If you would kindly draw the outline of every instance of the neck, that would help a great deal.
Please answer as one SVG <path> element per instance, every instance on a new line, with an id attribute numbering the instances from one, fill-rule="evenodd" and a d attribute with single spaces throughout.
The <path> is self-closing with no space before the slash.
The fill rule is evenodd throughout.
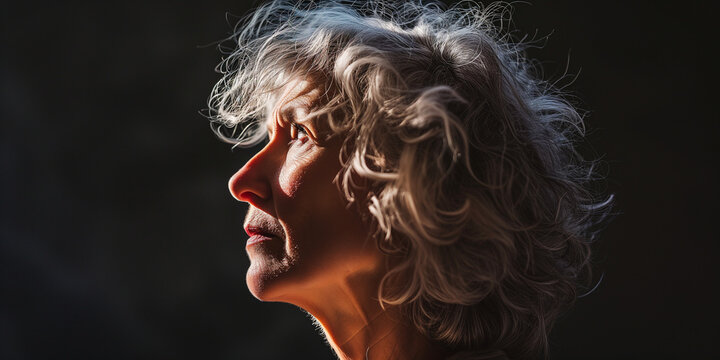
<path id="1" fill-rule="evenodd" d="M 300 306 L 316 318 L 321 325 L 329 343 L 340 359 L 344 360 L 379 359 L 438 359 L 444 354 L 445 349 L 418 332 L 402 315 L 396 307 L 381 307 L 377 297 L 377 290 L 380 278 L 371 274 L 356 275 L 351 278 L 347 278 L 340 282 L 310 289 L 304 291 L 307 295 L 289 301 Z"/>

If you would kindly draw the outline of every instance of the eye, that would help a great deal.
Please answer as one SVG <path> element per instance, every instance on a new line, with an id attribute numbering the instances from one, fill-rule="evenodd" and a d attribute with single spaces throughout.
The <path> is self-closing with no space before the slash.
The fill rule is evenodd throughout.
<path id="1" fill-rule="evenodd" d="M 309 133 L 305 127 L 297 123 L 292 123 L 291 133 L 291 137 L 293 140 L 297 140 L 303 143 L 310 139 L 309 134 Z"/>

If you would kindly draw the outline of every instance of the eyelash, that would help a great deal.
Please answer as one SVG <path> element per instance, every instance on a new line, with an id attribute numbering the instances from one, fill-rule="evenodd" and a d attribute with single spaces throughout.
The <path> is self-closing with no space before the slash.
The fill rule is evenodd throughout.
<path id="1" fill-rule="evenodd" d="M 299 140 L 303 143 L 310 139 L 309 134 L 309 133 L 305 127 L 301 125 L 296 123 L 292 123 L 291 125 L 294 129 L 295 135 L 292 140 Z M 298 136 L 301 132 L 305 134 L 303 137 Z"/>

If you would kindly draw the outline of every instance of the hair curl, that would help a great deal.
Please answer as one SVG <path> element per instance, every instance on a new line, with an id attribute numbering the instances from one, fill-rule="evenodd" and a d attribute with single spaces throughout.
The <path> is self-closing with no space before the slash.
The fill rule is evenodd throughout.
<path id="1" fill-rule="evenodd" d="M 382 304 L 400 305 L 419 330 L 455 349 L 500 349 L 513 358 L 524 358 L 547 352 L 549 331 L 556 318 L 574 301 L 580 281 L 589 273 L 590 240 L 608 212 L 612 196 L 601 202 L 586 188 L 594 178 L 593 163 L 582 160 L 573 144 L 585 134 L 581 115 L 554 86 L 537 78 L 523 52 L 523 45 L 511 42 L 508 33 L 502 30 L 509 6 L 496 3 L 485 8 L 471 3 L 445 9 L 438 4 L 372 2 L 360 7 L 343 1 L 301 2 L 274 1 L 261 7 L 239 24 L 236 49 L 218 67 L 224 75 L 215 87 L 209 102 L 218 135 L 241 146 L 255 145 L 265 138 L 265 126 L 258 126 L 275 91 L 294 78 L 309 79 L 326 93 L 312 115 L 325 117 L 333 131 L 346 139 L 341 154 L 342 169 L 337 179 L 347 199 L 366 208 L 372 218 L 380 248 L 402 259 L 384 278 L 378 293 Z M 363 186 L 355 183 L 358 178 L 365 179 Z"/>

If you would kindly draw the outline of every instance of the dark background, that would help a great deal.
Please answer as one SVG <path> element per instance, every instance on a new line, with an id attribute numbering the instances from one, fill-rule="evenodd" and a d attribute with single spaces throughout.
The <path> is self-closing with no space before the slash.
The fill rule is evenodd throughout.
<path id="1" fill-rule="evenodd" d="M 0 68 L 2 89 L 0 235 L 0 359 L 237 359 L 330 358 L 330 352 L 303 312 L 287 304 L 262 304 L 251 296 L 243 283 L 247 262 L 241 225 L 245 208 L 229 196 L 225 182 L 248 157 L 215 139 L 205 119 L 199 114 L 218 75 L 212 70 L 221 58 L 213 43 L 228 35 L 237 18 L 252 4 L 235 1 L 131 2 L 23 2 L 2 4 L 2 42 Z M 586 156 L 603 158 L 608 191 L 616 194 L 619 214 L 597 242 L 597 270 L 605 278 L 594 293 L 579 300 L 575 309 L 559 322 L 551 338 L 553 359 L 664 358 L 688 359 L 717 357 L 718 322 L 715 259 L 717 251 L 718 182 L 717 159 L 718 114 L 710 109 L 716 97 L 715 60 L 704 49 L 717 46 L 717 36 L 711 32 L 710 9 L 695 2 L 563 1 L 516 3 L 514 22 L 522 33 L 552 34 L 544 49 L 530 50 L 545 66 L 547 78 L 559 78 L 569 58 L 569 74 L 580 74 L 570 88 L 582 101 L 590 130 Z"/>

